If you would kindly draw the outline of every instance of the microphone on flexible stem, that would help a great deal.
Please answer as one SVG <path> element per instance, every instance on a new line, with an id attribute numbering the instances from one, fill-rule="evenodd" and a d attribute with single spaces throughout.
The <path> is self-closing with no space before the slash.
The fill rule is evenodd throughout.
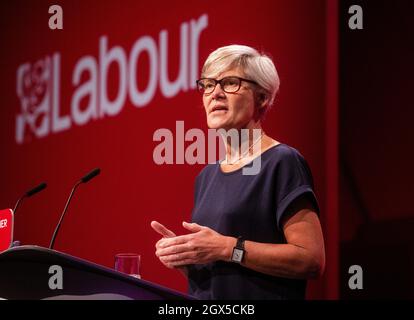
<path id="1" fill-rule="evenodd" d="M 74 186 L 71 191 L 70 195 L 67 201 L 58 223 L 53 234 L 49 247 L 49 249 L 53 249 L 53 246 L 58 232 L 60 228 L 61 224 L 63 220 L 69 204 L 76 189 L 80 184 L 85 183 L 89 181 L 99 174 L 101 170 L 98 168 L 96 168 L 90 172 L 79 180 Z"/>
<path id="2" fill-rule="evenodd" d="M 35 194 L 41 191 L 47 187 L 47 184 L 43 182 L 25 193 L 18 199 L 13 210 L 13 213 L 15 213 L 19 206 L 21 201 L 27 197 L 30 197 Z"/>

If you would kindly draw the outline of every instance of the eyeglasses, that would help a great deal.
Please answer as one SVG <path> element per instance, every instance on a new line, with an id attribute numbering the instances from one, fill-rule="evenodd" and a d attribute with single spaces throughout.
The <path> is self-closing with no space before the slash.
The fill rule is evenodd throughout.
<path id="1" fill-rule="evenodd" d="M 240 89 L 242 81 L 252 83 L 258 85 L 255 81 L 233 76 L 229 76 L 231 77 L 227 77 L 220 79 L 222 80 L 218 80 L 211 78 L 202 78 L 196 81 L 198 91 L 203 94 L 208 94 L 212 93 L 215 89 L 216 85 L 219 84 L 222 90 L 227 93 L 236 93 Z"/>

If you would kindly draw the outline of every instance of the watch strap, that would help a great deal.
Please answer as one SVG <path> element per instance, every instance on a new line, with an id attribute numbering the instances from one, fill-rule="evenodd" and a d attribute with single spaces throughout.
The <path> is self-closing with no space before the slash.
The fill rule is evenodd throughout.
<path id="1" fill-rule="evenodd" d="M 237 239 L 236 248 L 244 250 L 244 240 L 240 235 Z"/>

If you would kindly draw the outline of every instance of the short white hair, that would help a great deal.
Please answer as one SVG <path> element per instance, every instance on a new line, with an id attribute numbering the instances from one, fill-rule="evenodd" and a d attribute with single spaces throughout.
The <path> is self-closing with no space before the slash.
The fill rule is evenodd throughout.
<path id="1" fill-rule="evenodd" d="M 280 80 L 275 66 L 271 58 L 267 55 L 259 52 L 255 49 L 251 47 L 243 45 L 231 45 L 227 46 L 221 47 L 211 53 L 206 60 L 202 69 L 201 78 L 216 78 L 222 73 L 235 68 L 240 68 L 248 79 L 256 82 L 262 90 L 267 101 L 266 105 L 266 109 L 269 109 L 272 105 L 280 85 Z"/>

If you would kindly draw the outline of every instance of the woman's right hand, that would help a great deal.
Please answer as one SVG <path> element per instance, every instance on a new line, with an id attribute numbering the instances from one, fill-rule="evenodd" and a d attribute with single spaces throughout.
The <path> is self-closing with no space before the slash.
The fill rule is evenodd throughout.
<path id="1" fill-rule="evenodd" d="M 176 237 L 176 234 L 172 231 L 170 230 L 160 223 L 156 221 L 152 221 L 151 223 L 151 227 L 158 233 L 164 237 L 158 241 L 157 242 L 155 248 L 156 246 L 156 254 L 158 258 L 158 256 L 157 252 L 161 249 L 159 245 L 161 240 L 165 238 L 169 238 Z M 176 269 L 180 271 L 186 276 L 187 276 L 187 270 L 185 266 L 181 267 L 174 267 L 168 264 L 169 263 L 164 263 L 160 258 L 161 263 L 162 263 L 168 268 Z"/>

